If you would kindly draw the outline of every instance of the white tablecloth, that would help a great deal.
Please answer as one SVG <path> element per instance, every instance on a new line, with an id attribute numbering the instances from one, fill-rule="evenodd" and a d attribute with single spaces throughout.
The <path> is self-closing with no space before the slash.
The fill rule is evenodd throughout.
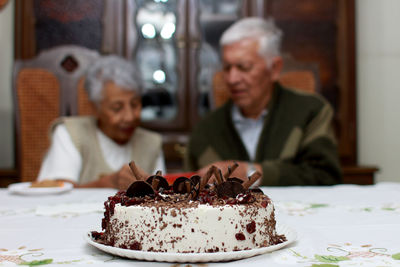
<path id="1" fill-rule="evenodd" d="M 297 241 L 285 248 L 274 252 L 242 260 L 220 263 L 190 264 L 190 266 L 324 266 L 400 266 L 400 183 L 380 183 L 372 186 L 341 185 L 329 187 L 295 187 L 263 188 L 264 192 L 271 197 L 276 206 L 276 215 L 278 223 L 283 223 L 294 229 L 298 236 Z M 64 194 L 49 196 L 24 196 L 11 194 L 5 189 L 0 189 L 0 265 L 31 264 L 50 264 L 56 266 L 63 264 L 73 264 L 97 266 L 102 265 L 139 266 L 173 266 L 171 263 L 143 262 L 115 257 L 88 245 L 82 236 L 90 230 L 100 230 L 103 213 L 103 202 L 116 191 L 109 189 L 76 189 Z M 176 264 L 175 266 L 189 266 L 189 264 Z"/>

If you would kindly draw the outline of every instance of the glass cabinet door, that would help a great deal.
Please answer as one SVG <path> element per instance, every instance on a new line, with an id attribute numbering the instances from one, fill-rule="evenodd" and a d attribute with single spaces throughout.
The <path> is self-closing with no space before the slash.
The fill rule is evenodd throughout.
<path id="1" fill-rule="evenodd" d="M 191 72 L 192 76 L 191 80 L 194 81 L 192 91 L 192 106 L 196 107 L 191 121 L 195 122 L 212 108 L 213 102 L 212 96 L 213 78 L 215 74 L 221 67 L 219 40 L 223 32 L 234 22 L 245 15 L 247 11 L 246 1 L 242 0 L 222 0 L 218 1 L 208 0 L 191 0 L 190 10 L 194 15 L 190 16 L 189 20 L 191 40 L 190 62 L 197 62 L 197 64 L 191 64 L 192 67 Z"/>
<path id="2" fill-rule="evenodd" d="M 214 73 L 220 68 L 219 41 L 222 32 L 236 20 L 247 14 L 251 1 L 244 0 L 135 0 L 135 6 L 132 10 L 132 22 L 136 30 L 135 44 L 133 46 L 133 57 L 141 69 L 144 81 L 142 120 L 145 126 L 162 131 L 177 130 L 189 131 L 212 106 L 210 99 Z"/>
<path id="3" fill-rule="evenodd" d="M 180 44 L 183 42 L 185 33 L 184 21 L 185 1 L 173 0 L 136 0 L 136 2 L 133 19 L 136 29 L 137 37 L 135 41 L 133 56 L 142 73 L 144 85 L 143 98 L 142 120 L 146 126 L 157 125 L 157 129 L 169 129 L 182 127 L 184 120 L 184 101 L 185 93 L 183 89 L 184 85 L 185 69 L 184 52 L 185 46 Z"/>

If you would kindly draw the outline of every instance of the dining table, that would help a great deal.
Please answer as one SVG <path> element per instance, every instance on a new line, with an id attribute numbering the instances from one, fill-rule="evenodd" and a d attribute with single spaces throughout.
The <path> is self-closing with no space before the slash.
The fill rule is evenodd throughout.
<path id="1" fill-rule="evenodd" d="M 362 185 L 344 184 L 329 186 L 260 187 L 272 200 L 275 207 L 275 215 L 278 226 L 285 226 L 295 233 L 295 238 L 284 247 L 244 259 L 217 261 L 208 261 L 207 256 L 200 262 L 171 262 L 149 261 L 126 258 L 105 252 L 90 244 L 87 239 L 89 231 L 101 231 L 101 223 L 104 211 L 104 202 L 118 191 L 114 189 L 100 188 L 81 189 L 77 188 L 54 194 L 26 194 L 22 192 L 15 192 L 7 188 L 0 188 L 0 266 L 13 266 L 20 265 L 37 266 L 41 265 L 54 266 L 70 265 L 89 266 L 207 266 L 303 266 L 311 267 L 318 266 L 324 267 L 343 266 L 400 266 L 400 183 L 392 182 L 381 182 L 371 185 Z"/>

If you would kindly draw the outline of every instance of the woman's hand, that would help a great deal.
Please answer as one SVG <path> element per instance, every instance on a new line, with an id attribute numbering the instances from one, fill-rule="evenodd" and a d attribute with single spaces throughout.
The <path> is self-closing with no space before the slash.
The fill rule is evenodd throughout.
<path id="1" fill-rule="evenodd" d="M 119 190 L 127 190 L 132 183 L 137 180 L 145 179 L 150 176 L 146 172 L 139 168 L 140 167 L 135 166 L 135 172 L 133 172 L 128 164 L 126 164 L 121 167 L 121 169 L 114 173 L 105 175 L 101 175 L 97 180 L 84 184 L 78 185 L 80 184 L 75 184 L 75 187 L 80 188 L 100 187 L 111 188 L 115 188 Z"/>

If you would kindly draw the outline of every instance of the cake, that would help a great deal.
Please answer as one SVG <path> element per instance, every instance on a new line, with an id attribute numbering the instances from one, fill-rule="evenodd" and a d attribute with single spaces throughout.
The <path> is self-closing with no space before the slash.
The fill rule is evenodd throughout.
<path id="1" fill-rule="evenodd" d="M 104 203 L 105 209 L 102 225 L 103 232 L 92 232 L 92 236 L 96 241 L 106 245 L 127 249 L 156 252 L 189 253 L 205 253 L 238 251 L 266 247 L 286 241 L 285 236 L 277 234 L 275 227 L 274 205 L 269 197 L 263 194 L 261 190 L 248 188 L 260 177 L 259 172 L 243 183 L 237 178 L 230 178 L 229 174 L 222 176 L 221 172 L 212 167 L 205 176 L 179 177 L 171 187 L 161 175 L 155 175 L 135 182 L 125 191 L 121 191 L 112 196 Z M 214 173 L 215 183 L 207 183 Z M 132 171 L 137 171 L 132 163 Z"/>
<path id="2" fill-rule="evenodd" d="M 31 188 L 35 188 L 40 187 L 40 188 L 45 187 L 62 187 L 64 186 L 64 182 L 63 181 L 55 180 L 44 180 L 40 181 L 36 181 L 32 182 L 30 186 Z"/>

